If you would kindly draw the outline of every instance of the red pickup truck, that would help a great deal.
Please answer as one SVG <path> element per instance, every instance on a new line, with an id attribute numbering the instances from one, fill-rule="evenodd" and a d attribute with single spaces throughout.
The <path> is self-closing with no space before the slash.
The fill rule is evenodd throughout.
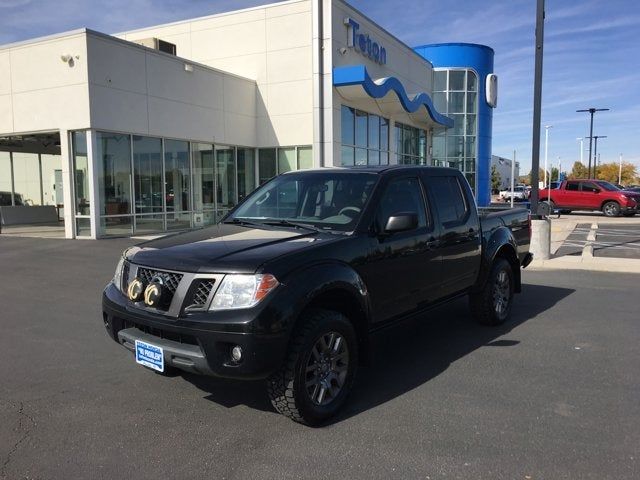
<path id="1" fill-rule="evenodd" d="M 602 211 L 606 217 L 615 217 L 620 215 L 633 216 L 640 211 L 640 194 L 621 190 L 609 182 L 592 179 L 564 180 L 557 189 L 546 190 L 540 190 L 540 201 L 548 201 L 552 210 L 557 209 L 567 212 L 574 210 L 585 210 Z"/>

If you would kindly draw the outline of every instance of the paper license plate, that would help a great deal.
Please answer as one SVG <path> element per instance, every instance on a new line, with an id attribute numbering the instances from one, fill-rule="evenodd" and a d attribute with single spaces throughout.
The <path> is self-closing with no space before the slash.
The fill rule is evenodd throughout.
<path id="1" fill-rule="evenodd" d="M 164 371 L 164 357 L 162 348 L 136 339 L 135 344 L 135 354 L 137 363 L 157 371 L 162 372 Z"/>

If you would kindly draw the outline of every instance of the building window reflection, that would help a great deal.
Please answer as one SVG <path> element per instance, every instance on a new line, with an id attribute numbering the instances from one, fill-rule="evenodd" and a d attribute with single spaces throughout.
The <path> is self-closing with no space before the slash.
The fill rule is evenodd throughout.
<path id="1" fill-rule="evenodd" d="M 475 192 L 475 178 L 477 151 L 476 143 L 478 100 L 478 79 L 474 71 L 466 69 L 444 69 L 434 71 L 434 89 L 433 98 L 436 109 L 454 120 L 454 128 L 434 133 L 433 140 L 433 152 L 432 156 L 434 165 L 452 167 L 460 170 L 464 173 L 472 188 Z"/>
<path id="2" fill-rule="evenodd" d="M 341 165 L 345 166 L 362 165 L 383 165 L 388 164 L 389 152 L 389 123 L 388 119 L 347 106 L 341 105 Z"/>

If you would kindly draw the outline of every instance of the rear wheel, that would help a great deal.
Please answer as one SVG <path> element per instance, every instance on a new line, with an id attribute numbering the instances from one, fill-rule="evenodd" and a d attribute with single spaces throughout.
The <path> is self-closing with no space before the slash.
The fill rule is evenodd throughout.
<path id="1" fill-rule="evenodd" d="M 606 217 L 617 217 L 620 213 L 620 206 L 617 202 L 613 201 L 609 201 L 604 204 L 602 208 L 602 211 Z"/>
<path id="2" fill-rule="evenodd" d="M 311 310 L 305 314 L 302 325 L 294 334 L 288 355 L 282 368 L 268 379 L 267 389 L 273 406 L 280 413 L 298 422 L 313 426 L 320 424 L 336 414 L 345 401 L 351 389 L 358 362 L 358 351 L 355 331 L 350 321 L 343 315 L 337 312 L 325 310 Z"/>
<path id="3" fill-rule="evenodd" d="M 486 325 L 499 325 L 505 322 L 509 316 L 511 309 L 514 290 L 513 272 L 510 264 L 505 258 L 497 258 L 492 266 L 488 279 L 481 291 L 470 295 L 470 307 L 474 316 L 479 323 Z"/>

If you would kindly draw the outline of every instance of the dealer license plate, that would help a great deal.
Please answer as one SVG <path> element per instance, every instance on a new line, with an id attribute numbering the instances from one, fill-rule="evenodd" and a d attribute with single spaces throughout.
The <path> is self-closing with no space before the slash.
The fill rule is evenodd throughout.
<path id="1" fill-rule="evenodd" d="M 135 344 L 135 355 L 137 363 L 157 371 L 162 372 L 164 371 L 164 357 L 162 348 L 136 339 Z"/>

